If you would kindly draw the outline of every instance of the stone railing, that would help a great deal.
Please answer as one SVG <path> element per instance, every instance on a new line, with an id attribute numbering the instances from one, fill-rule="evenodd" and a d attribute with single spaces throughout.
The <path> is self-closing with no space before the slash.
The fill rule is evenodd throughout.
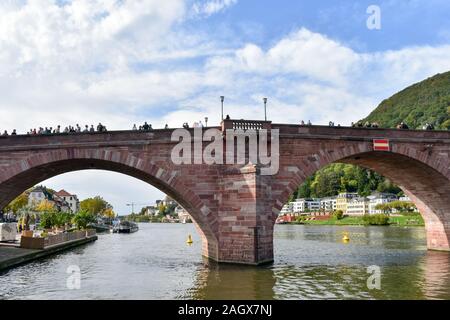
<path id="1" fill-rule="evenodd" d="M 256 130 L 265 129 L 270 130 L 271 128 L 271 121 L 246 120 L 240 119 L 242 120 L 233 120 L 229 119 L 231 120 L 223 120 L 222 125 L 222 131 L 224 131 L 228 129 L 241 130 Z"/>

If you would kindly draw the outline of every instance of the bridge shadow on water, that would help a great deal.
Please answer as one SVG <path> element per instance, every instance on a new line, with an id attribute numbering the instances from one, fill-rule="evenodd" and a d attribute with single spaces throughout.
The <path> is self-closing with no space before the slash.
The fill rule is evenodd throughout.
<path id="1" fill-rule="evenodd" d="M 243 299 L 245 300 L 274 299 L 274 290 L 276 283 L 276 279 L 273 271 L 270 266 L 262 266 L 258 267 L 233 265 L 220 265 L 210 261 L 204 260 L 204 264 L 199 267 L 194 287 L 188 291 L 188 298 L 192 299 L 227 300 L 236 300 Z"/>

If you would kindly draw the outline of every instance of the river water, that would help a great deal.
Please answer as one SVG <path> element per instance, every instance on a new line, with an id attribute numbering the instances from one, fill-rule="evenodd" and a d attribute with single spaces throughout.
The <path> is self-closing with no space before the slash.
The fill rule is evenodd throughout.
<path id="1" fill-rule="evenodd" d="M 0 299 L 450 299 L 450 254 L 427 251 L 424 228 L 275 225 L 275 263 L 262 267 L 254 267 L 206 265 L 201 256 L 201 242 L 192 224 L 140 224 L 140 231 L 132 234 L 101 234 L 98 241 L 46 259 L 27 264 L 0 274 Z M 380 289 L 369 287 L 366 282 L 377 285 L 376 271 L 368 273 L 368 266 L 380 271 Z M 73 286 L 74 275 L 67 272 L 80 269 L 80 287 Z M 188 234 L 193 234 L 194 244 L 188 247 L 185 242 Z M 349 232 L 350 243 L 342 243 L 342 232 Z"/>

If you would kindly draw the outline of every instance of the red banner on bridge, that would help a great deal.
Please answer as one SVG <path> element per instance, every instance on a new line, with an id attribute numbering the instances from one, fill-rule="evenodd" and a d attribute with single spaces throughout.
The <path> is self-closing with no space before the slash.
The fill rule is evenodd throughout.
<path id="1" fill-rule="evenodd" d="M 373 147 L 374 151 L 390 151 L 389 139 L 374 139 L 373 142 Z"/>

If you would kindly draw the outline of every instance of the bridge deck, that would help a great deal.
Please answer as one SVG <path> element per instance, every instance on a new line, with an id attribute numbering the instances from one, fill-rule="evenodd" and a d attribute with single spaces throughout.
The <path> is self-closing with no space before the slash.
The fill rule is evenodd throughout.
<path id="1" fill-rule="evenodd" d="M 165 143 L 171 143 L 171 133 L 178 128 L 170 129 L 155 129 L 151 131 L 121 130 L 102 132 L 90 132 L 29 135 L 0 136 L 0 150 L 11 150 L 10 148 L 20 149 L 46 147 L 57 147 L 62 145 L 75 147 L 93 143 L 99 143 L 103 146 L 134 145 Z M 386 138 L 392 141 L 435 143 L 446 143 L 450 142 L 450 131 L 435 130 L 431 131 L 421 130 L 413 130 L 382 128 L 364 128 L 311 125 L 277 124 L 271 124 L 271 129 L 279 129 L 281 139 L 297 138 L 308 139 L 323 139 L 357 141 L 369 141 L 376 138 Z M 220 129 L 222 127 L 207 127 L 202 130 L 213 129 Z M 193 132 L 194 128 L 187 129 Z"/>

